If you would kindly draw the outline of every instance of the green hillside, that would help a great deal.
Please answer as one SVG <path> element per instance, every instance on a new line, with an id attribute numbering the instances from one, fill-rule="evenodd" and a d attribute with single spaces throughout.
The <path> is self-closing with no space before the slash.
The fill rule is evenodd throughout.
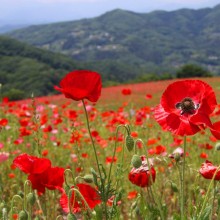
<path id="1" fill-rule="evenodd" d="M 68 71 L 74 69 L 80 68 L 80 66 L 74 62 L 69 58 L 59 54 L 55 54 L 51 52 L 36 48 L 9 38 L 4 37 L 0 37 L 0 82 L 2 85 L 2 91 L 3 95 L 11 95 L 15 93 L 19 94 L 24 97 L 30 97 L 32 92 L 36 96 L 50 94 L 54 90 L 53 86 L 58 83 L 64 74 Z"/>
<path id="2" fill-rule="evenodd" d="M 117 60 L 116 78 L 122 76 L 120 71 L 127 73 L 131 79 L 134 75 L 148 72 L 158 73 L 173 72 L 181 66 L 187 63 L 194 63 L 202 66 L 219 76 L 220 68 L 219 60 L 220 56 L 220 5 L 213 8 L 208 8 L 197 10 L 184 9 L 170 12 L 162 11 L 157 11 L 150 13 L 143 14 L 120 10 L 115 10 L 98 17 L 91 19 L 83 19 L 78 21 L 64 22 L 45 25 L 41 25 L 33 26 L 12 32 L 9 35 L 14 38 L 54 52 L 60 52 L 71 57 L 75 60 L 84 61 L 93 63 L 98 62 L 95 68 L 101 68 L 98 66 L 111 63 L 114 72 L 114 65 Z M 111 78 L 115 79 L 115 75 Z M 118 81 L 125 80 L 124 78 Z"/>

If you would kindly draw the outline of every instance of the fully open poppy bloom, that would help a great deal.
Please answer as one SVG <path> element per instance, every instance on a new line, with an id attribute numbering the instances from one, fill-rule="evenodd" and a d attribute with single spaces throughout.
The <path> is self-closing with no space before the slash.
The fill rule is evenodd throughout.
<path id="1" fill-rule="evenodd" d="M 67 74 L 61 81 L 60 83 L 60 87 L 56 86 L 54 88 L 64 94 L 66 98 L 70 98 L 76 101 L 87 99 L 92 102 L 96 102 L 99 98 L 101 94 L 101 87 L 102 87 L 100 75 L 96 72 L 94 72 L 87 70 L 77 70 Z"/>
<path id="2" fill-rule="evenodd" d="M 198 80 L 184 80 L 175 82 L 169 85 L 163 94 L 161 100 L 160 104 L 155 108 L 154 112 L 154 116 L 156 120 L 162 127 L 165 130 L 171 131 L 174 134 L 183 136 L 186 135 L 193 135 L 205 127 L 209 127 L 214 136 L 218 138 L 220 131 L 216 130 L 213 126 L 210 120 L 209 116 L 214 110 L 217 104 L 215 94 L 212 88 L 206 83 L 202 81 Z"/>
<path id="3" fill-rule="evenodd" d="M 76 185 L 79 191 L 82 195 L 90 208 L 91 209 L 95 208 L 95 206 L 101 203 L 100 197 L 95 189 L 89 185 L 87 184 L 81 183 Z M 71 202 L 72 212 L 75 213 L 83 211 L 81 210 L 86 210 L 87 208 L 83 200 L 77 195 L 77 197 L 76 198 L 73 190 L 72 195 L 70 201 Z M 63 189 L 63 193 L 60 199 L 60 204 L 64 212 L 68 213 L 69 211 L 68 202 L 68 198 L 66 194 Z M 74 200 L 74 196 L 75 198 Z M 73 203 L 74 201 L 74 205 Z"/>
<path id="4" fill-rule="evenodd" d="M 64 169 L 59 167 L 51 167 L 51 163 L 49 159 L 44 158 L 40 158 L 26 154 L 22 154 L 20 155 L 14 159 L 13 164 L 15 166 L 25 173 L 28 174 L 28 180 L 30 180 L 32 184 L 32 188 L 37 190 L 40 194 L 44 193 L 46 188 L 52 190 L 58 189 L 62 188 L 62 187 L 64 180 Z"/>
<path id="5" fill-rule="evenodd" d="M 202 164 L 202 165 L 199 171 L 202 176 L 206 179 L 212 179 L 215 173 L 218 168 L 218 167 L 213 165 L 210 161 L 206 160 L 206 162 Z M 214 179 L 216 180 L 220 180 L 220 170 L 218 170 L 216 175 Z"/>
<path id="6" fill-rule="evenodd" d="M 138 168 L 132 168 L 132 170 L 130 172 L 128 177 L 131 182 L 132 183 L 138 186 L 143 187 L 148 187 L 153 184 L 152 183 L 151 179 L 152 179 L 154 183 L 156 176 L 156 172 L 152 165 L 150 171 L 147 163 L 146 158 L 145 156 L 141 156 L 142 161 L 142 165 Z"/>

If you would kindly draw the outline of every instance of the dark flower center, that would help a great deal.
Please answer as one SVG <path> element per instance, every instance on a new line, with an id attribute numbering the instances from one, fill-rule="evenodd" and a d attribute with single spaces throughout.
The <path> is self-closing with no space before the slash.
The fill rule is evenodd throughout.
<path id="1" fill-rule="evenodd" d="M 175 107 L 178 109 L 181 109 L 181 115 L 183 115 L 185 113 L 192 114 L 196 111 L 195 110 L 199 108 L 199 104 L 195 104 L 191 98 L 187 97 L 185 98 L 181 101 L 182 102 L 177 103 Z"/>

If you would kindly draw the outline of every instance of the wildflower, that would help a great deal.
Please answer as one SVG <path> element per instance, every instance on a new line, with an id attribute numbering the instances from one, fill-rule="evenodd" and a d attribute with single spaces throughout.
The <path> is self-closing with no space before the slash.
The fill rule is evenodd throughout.
<path id="1" fill-rule="evenodd" d="M 199 171 L 202 176 L 206 179 L 212 179 L 216 171 L 217 171 L 215 178 L 213 179 L 217 180 L 220 180 L 220 170 L 218 170 L 217 172 L 218 167 L 213 165 L 212 162 L 211 162 L 207 160 L 206 161 L 206 162 L 202 164 L 202 165 Z"/>
<path id="2" fill-rule="evenodd" d="M 96 102 L 99 98 L 101 94 L 101 86 L 102 88 L 101 82 L 101 78 L 99 74 L 98 73 L 87 70 L 77 70 L 67 74 L 61 81 L 60 83 L 60 87 L 56 86 L 54 88 L 64 94 L 66 98 L 68 98 L 72 99 L 76 101 L 87 99 L 92 102 Z"/>
<path id="3" fill-rule="evenodd" d="M 154 116 L 156 120 L 162 127 L 165 130 L 171 131 L 174 134 L 183 136 L 188 135 L 193 135 L 206 127 L 209 127 L 214 136 L 218 136 L 220 139 L 220 130 L 218 124 L 214 126 L 211 122 L 209 116 L 214 110 L 217 104 L 215 94 L 212 88 L 206 83 L 202 81 L 198 80 L 184 80 L 175 82 L 169 85 L 163 94 L 161 100 L 160 104 L 155 108 L 154 112 Z"/>
<path id="4" fill-rule="evenodd" d="M 130 191 L 127 196 L 127 199 L 131 199 L 129 200 L 136 198 L 138 194 L 138 192 L 136 191 Z"/>
<path id="5" fill-rule="evenodd" d="M 131 89 L 127 88 L 129 89 L 123 88 L 125 89 L 121 89 L 123 90 L 121 91 L 123 95 L 131 95 Z"/>
<path id="6" fill-rule="evenodd" d="M 146 158 L 145 156 L 141 156 L 142 164 L 139 168 L 132 168 L 130 172 L 128 177 L 131 182 L 132 183 L 138 186 L 143 187 L 149 187 L 152 183 L 151 179 L 152 179 L 154 183 L 156 176 L 156 172 L 152 165 L 152 163 L 150 163 L 151 167 L 150 170 L 147 163 Z"/>
<path id="7" fill-rule="evenodd" d="M 176 160 L 179 161 L 182 156 L 183 158 L 184 150 L 180 147 L 179 147 L 175 149 L 172 154 L 169 154 L 168 157 Z"/>
<path id="8" fill-rule="evenodd" d="M 0 126 L 4 127 L 5 126 L 8 124 L 8 120 L 5 118 L 1 119 L 0 120 Z"/>
<path id="9" fill-rule="evenodd" d="M 203 151 L 200 155 L 200 158 L 207 159 L 208 158 L 208 154 L 204 152 Z"/>
<path id="10" fill-rule="evenodd" d="M 21 154 L 14 159 L 13 164 L 26 174 L 28 174 L 28 178 L 31 182 L 32 184 L 32 188 L 37 190 L 39 194 L 40 194 L 44 193 L 46 188 L 52 190 L 58 189 L 62 187 L 64 181 L 63 172 L 64 174 L 64 169 L 59 167 L 51 167 L 51 163 L 49 159 L 44 158 L 40 158 L 26 154 Z"/>
<path id="11" fill-rule="evenodd" d="M 90 208 L 91 209 L 95 208 L 95 206 L 101 203 L 101 201 L 97 191 L 92 187 L 88 184 L 81 183 L 76 185 L 79 191 L 87 203 Z M 70 201 L 73 213 L 81 212 L 82 210 L 86 210 L 87 208 L 82 198 L 80 198 L 77 194 L 77 198 L 75 195 L 75 192 L 73 191 L 71 196 Z M 63 193 L 60 199 L 60 204 L 64 212 L 68 213 L 70 211 L 68 205 L 68 197 L 63 189 Z M 72 188 L 74 188 L 73 186 Z M 74 205 L 73 203 L 74 201 Z"/>
<path id="12" fill-rule="evenodd" d="M 9 158 L 9 153 L 7 152 L 0 152 L 0 163 L 1 163 L 5 161 Z"/>

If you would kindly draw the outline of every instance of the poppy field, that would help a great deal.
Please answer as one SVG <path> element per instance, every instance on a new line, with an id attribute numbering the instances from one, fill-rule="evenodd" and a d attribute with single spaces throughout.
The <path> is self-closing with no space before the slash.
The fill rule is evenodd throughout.
<path id="1" fill-rule="evenodd" d="M 210 78 L 174 80 L 125 85 L 115 87 L 103 88 L 99 73 L 81 70 L 69 73 L 54 88 L 59 91 L 60 95 L 44 97 L 33 97 L 27 100 L 12 102 L 5 97 L 1 97 L 0 110 L 0 188 L 1 192 L 0 211 L 0 219 L 7 220 L 22 219 L 20 220 L 93 219 L 100 220 L 104 219 L 173 220 L 183 220 L 187 219 L 198 220 L 216 220 L 220 219 L 220 115 L 220 78 Z"/>

